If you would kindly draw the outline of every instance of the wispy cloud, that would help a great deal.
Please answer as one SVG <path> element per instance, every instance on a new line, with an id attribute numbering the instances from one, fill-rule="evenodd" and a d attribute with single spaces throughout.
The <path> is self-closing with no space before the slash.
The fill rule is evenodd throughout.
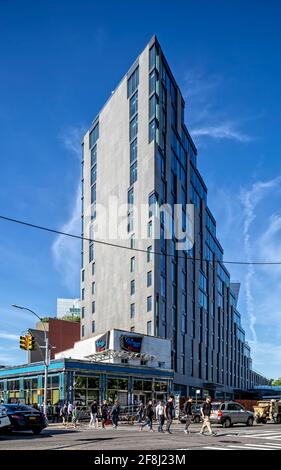
<path id="1" fill-rule="evenodd" d="M 221 140 L 225 139 L 228 140 L 232 140 L 244 143 L 253 140 L 251 137 L 235 128 L 234 124 L 228 123 L 219 124 L 219 125 L 196 127 L 190 129 L 190 132 L 193 137 L 208 137 L 212 138 L 216 140 Z"/>
<path id="2" fill-rule="evenodd" d="M 2 339 L 10 341 L 14 341 L 19 340 L 19 336 L 14 334 L 12 334 L 2 330 L 0 330 L 0 339 Z"/>
<path id="3" fill-rule="evenodd" d="M 182 87 L 184 97 L 188 104 L 187 112 L 188 116 L 190 134 L 194 137 L 198 144 L 202 144 L 206 139 L 223 140 L 230 140 L 242 143 L 246 143 L 253 140 L 253 136 L 248 135 L 246 132 L 241 130 L 242 120 L 237 120 L 232 116 L 225 115 L 225 107 L 223 110 L 218 108 L 219 98 L 219 90 L 222 89 L 224 82 L 223 78 L 217 75 L 207 75 L 205 71 L 197 67 L 187 72 L 184 78 Z M 243 122 L 246 120 L 243 117 Z"/>
<path id="4" fill-rule="evenodd" d="M 77 127 L 71 127 L 61 133 L 60 138 L 62 142 L 66 149 L 76 156 L 80 161 L 81 159 L 81 144 L 82 138 L 85 133 L 85 127 L 81 126 Z"/>
<path id="5" fill-rule="evenodd" d="M 76 294 L 79 284 L 79 273 L 81 245 L 81 241 L 60 234 L 55 240 L 52 246 L 52 253 L 56 269 L 60 272 L 64 283 L 71 293 Z M 80 235 L 81 226 L 81 194 L 80 171 L 77 168 L 77 186 L 73 203 L 66 221 L 60 228 L 61 231 L 68 233 Z M 73 127 L 61 134 L 60 139 L 67 150 L 80 160 L 81 160 L 81 141 L 84 134 L 84 128 L 82 127 Z"/>

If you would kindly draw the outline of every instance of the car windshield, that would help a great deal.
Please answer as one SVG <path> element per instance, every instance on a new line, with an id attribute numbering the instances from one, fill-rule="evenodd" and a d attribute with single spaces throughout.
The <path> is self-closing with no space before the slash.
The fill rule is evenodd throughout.
<path id="1" fill-rule="evenodd" d="M 17 404 L 6 404 L 2 407 L 8 411 L 38 411 L 36 410 L 30 406 Z"/>
<path id="2" fill-rule="evenodd" d="M 221 404 L 212 404 L 212 409 L 215 411 L 219 409 L 220 405 Z"/>

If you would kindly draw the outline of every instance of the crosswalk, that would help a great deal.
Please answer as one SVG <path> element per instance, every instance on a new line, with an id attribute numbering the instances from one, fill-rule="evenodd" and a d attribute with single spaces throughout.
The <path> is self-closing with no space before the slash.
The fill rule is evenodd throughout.
<path id="1" fill-rule="evenodd" d="M 275 431 L 269 430 L 264 432 L 248 431 L 237 433 L 229 433 L 228 436 L 233 436 L 234 435 L 240 439 L 247 439 L 247 442 L 235 443 L 235 442 L 226 444 L 222 447 L 216 445 L 212 446 L 206 446 L 202 448 L 209 450 L 266 450 L 281 450 L 281 431 Z M 252 439 L 254 440 L 248 443 Z M 226 435 L 223 436 L 226 437 Z"/>

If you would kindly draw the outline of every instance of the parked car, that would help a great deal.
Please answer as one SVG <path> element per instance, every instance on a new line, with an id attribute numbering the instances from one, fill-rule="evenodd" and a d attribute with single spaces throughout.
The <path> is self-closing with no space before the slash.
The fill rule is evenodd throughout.
<path id="1" fill-rule="evenodd" d="M 16 404 L 4 404 L 0 406 L 0 413 L 3 412 L 7 414 L 13 431 L 22 431 L 31 430 L 35 434 L 39 434 L 43 429 L 47 427 L 47 422 L 43 414 L 39 411 L 30 406 L 26 405 Z"/>
<path id="2" fill-rule="evenodd" d="M 0 432 L 3 432 L 11 430 L 12 428 L 11 422 L 8 416 L 6 411 L 0 407 Z"/>
<path id="3" fill-rule="evenodd" d="M 210 418 L 211 422 L 220 424 L 224 427 L 227 428 L 235 424 L 244 424 L 248 426 L 252 426 L 254 422 L 254 414 L 250 411 L 246 410 L 242 405 L 236 402 L 230 401 L 229 402 L 219 403 L 212 403 L 212 410 Z"/>
<path id="4" fill-rule="evenodd" d="M 201 406 L 203 405 L 192 405 L 192 419 L 194 423 L 200 423 L 201 419 Z M 185 423 L 186 421 L 186 417 L 183 412 L 182 409 L 179 415 L 179 420 L 181 423 Z"/>

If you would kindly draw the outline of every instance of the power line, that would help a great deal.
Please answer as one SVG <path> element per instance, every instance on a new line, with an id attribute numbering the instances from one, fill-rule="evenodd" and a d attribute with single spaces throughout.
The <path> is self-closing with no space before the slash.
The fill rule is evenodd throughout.
<path id="1" fill-rule="evenodd" d="M 149 254 L 160 255 L 168 257 L 174 257 L 174 255 L 170 253 L 165 253 L 154 251 L 150 251 L 147 249 L 143 249 L 132 247 L 130 247 L 101 240 L 97 240 L 65 232 L 34 224 L 30 223 L 20 220 L 0 215 L 0 219 L 36 229 L 59 235 L 61 235 L 76 239 L 92 242 L 96 244 L 100 244 L 108 246 L 127 250 Z M 272 262 L 266 261 L 241 261 L 225 260 L 221 261 L 216 259 L 216 262 L 225 264 L 244 265 L 281 265 L 281 261 Z M 207 259 L 195 258 L 189 255 L 188 254 L 188 259 L 196 261 L 201 261 L 214 262 Z M 184 259 L 186 257 L 178 255 L 178 258 Z"/>

